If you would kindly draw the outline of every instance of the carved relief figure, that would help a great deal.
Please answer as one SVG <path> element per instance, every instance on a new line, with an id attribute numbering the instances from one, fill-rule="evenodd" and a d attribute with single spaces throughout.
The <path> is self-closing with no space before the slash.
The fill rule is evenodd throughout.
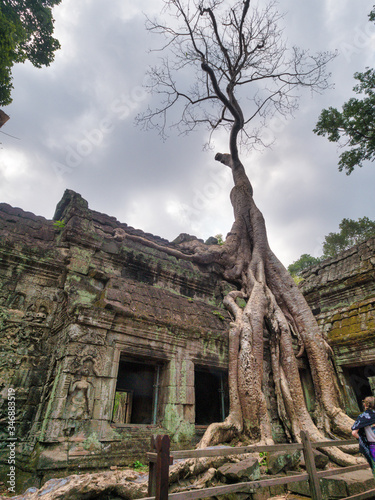
<path id="1" fill-rule="evenodd" d="M 46 306 L 45 305 L 41 305 L 38 312 L 35 316 L 35 321 L 39 323 L 43 323 L 47 318 L 48 314 L 48 310 Z"/>
<path id="2" fill-rule="evenodd" d="M 92 411 L 93 391 L 93 384 L 87 379 L 90 375 L 90 370 L 87 366 L 83 366 L 76 374 L 80 377 L 71 382 L 68 392 L 68 397 L 65 412 L 65 417 L 67 421 L 64 431 L 66 435 L 71 435 L 75 432 L 77 425 L 81 421 L 90 419 Z"/>
<path id="3" fill-rule="evenodd" d="M 17 292 L 11 300 L 9 304 L 9 308 L 11 309 L 22 310 L 24 309 L 25 299 L 26 298 L 25 294 L 21 293 L 22 292 Z"/>

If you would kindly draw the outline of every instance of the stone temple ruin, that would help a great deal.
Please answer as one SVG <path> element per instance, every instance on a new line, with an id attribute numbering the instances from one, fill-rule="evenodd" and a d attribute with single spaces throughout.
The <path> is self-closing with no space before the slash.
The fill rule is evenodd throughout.
<path id="1" fill-rule="evenodd" d="M 50 478 L 70 474 L 79 470 L 95 470 L 142 460 L 150 445 L 150 434 L 169 433 L 175 447 L 192 447 L 199 439 L 209 423 L 223 420 L 228 412 L 227 359 L 229 316 L 222 304 L 223 295 L 233 286 L 220 278 L 217 265 L 199 265 L 179 259 L 156 248 L 154 244 L 172 248 L 189 235 L 182 235 L 173 243 L 130 227 L 109 216 L 90 210 L 86 201 L 77 193 L 67 190 L 57 207 L 54 222 L 0 203 L 0 366 L 0 424 L 1 444 L 7 439 L 6 412 L 9 386 L 16 391 L 17 480 L 19 489 L 39 485 Z M 303 291 L 332 347 L 344 406 L 351 417 L 359 413 L 358 403 L 375 388 L 375 238 L 317 266 L 304 274 Z M 275 442 L 283 442 L 285 438 L 277 413 L 269 355 L 266 345 L 264 361 L 268 403 L 272 418 Z M 313 413 L 315 404 L 310 373 L 306 361 L 303 357 L 299 361 L 308 409 Z M 8 452 L 4 444 L 0 450 L 1 470 L 6 471 Z"/>

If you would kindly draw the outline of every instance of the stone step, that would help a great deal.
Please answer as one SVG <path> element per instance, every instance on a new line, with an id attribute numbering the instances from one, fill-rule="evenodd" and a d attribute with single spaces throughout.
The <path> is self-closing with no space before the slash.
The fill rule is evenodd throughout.
<path id="1" fill-rule="evenodd" d="M 349 472 L 330 477 L 320 479 L 320 484 L 322 495 L 322 500 L 332 500 L 342 498 L 344 498 L 370 490 L 375 488 L 375 481 L 370 469 L 366 469 L 353 472 Z M 298 483 L 288 483 L 288 490 L 294 493 L 310 496 L 310 490 L 307 482 L 302 482 Z"/>

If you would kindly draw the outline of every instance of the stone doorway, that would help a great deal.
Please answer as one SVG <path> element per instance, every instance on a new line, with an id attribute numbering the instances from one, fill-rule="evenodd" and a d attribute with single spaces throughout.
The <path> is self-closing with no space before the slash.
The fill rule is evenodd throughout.
<path id="1" fill-rule="evenodd" d="M 360 366 L 347 368 L 344 370 L 346 378 L 348 381 L 355 395 L 359 409 L 362 410 L 363 407 L 362 402 L 365 397 L 370 396 L 375 396 L 375 365 L 366 365 L 364 366 Z"/>
<path id="2" fill-rule="evenodd" d="M 120 359 L 113 412 L 112 421 L 118 424 L 156 424 L 156 418 L 159 395 L 159 379 L 161 366 L 151 362 L 139 362 Z"/>
<path id="3" fill-rule="evenodd" d="M 228 414 L 229 410 L 229 402 L 228 379 L 227 372 L 222 370 L 213 370 L 202 367 L 195 367 L 195 425 L 208 425 L 214 422 L 218 422 L 223 421 Z"/>

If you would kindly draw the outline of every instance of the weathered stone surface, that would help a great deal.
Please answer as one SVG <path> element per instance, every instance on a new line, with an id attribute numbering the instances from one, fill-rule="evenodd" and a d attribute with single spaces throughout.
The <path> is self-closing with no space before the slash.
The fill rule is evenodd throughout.
<path id="1" fill-rule="evenodd" d="M 375 482 L 372 473 L 369 469 L 354 472 L 350 472 L 326 478 L 322 478 L 320 481 L 322 496 L 322 500 L 327 500 L 332 499 L 343 498 L 375 488 Z M 293 492 L 308 496 L 310 495 L 308 483 L 306 482 L 301 482 L 297 483 L 289 483 L 288 489 Z"/>
<path id="2" fill-rule="evenodd" d="M 329 259 L 310 269 L 303 274 L 304 280 L 301 284 L 301 288 L 327 340 L 333 351 L 336 369 L 339 379 L 343 404 L 347 414 L 356 419 L 361 409 L 360 400 L 374 392 L 375 370 L 375 237 L 339 254 L 336 258 Z M 310 390 L 305 391 L 312 403 L 310 410 L 314 410 L 314 393 Z"/>
<path id="3" fill-rule="evenodd" d="M 294 469 L 298 466 L 301 457 L 301 453 L 298 449 L 293 452 L 289 453 L 281 451 L 279 452 L 272 452 L 267 454 L 267 466 L 269 474 L 274 475 L 280 472 Z"/>
<path id="4" fill-rule="evenodd" d="M 329 461 L 329 458 L 325 455 L 317 450 L 313 449 L 312 452 L 313 452 L 315 465 L 317 469 L 324 469 L 327 465 Z M 302 452 L 300 463 L 301 467 L 305 467 L 305 462 L 304 457 Z"/>
<path id="5" fill-rule="evenodd" d="M 236 463 L 229 463 L 222 466 L 218 469 L 219 476 L 224 477 L 229 482 L 234 482 L 249 481 L 256 480 L 260 478 L 260 469 L 258 459 L 251 457 Z"/>
<path id="6" fill-rule="evenodd" d="M 375 250 L 375 239 L 373 238 L 348 250 L 331 259 L 326 260 L 303 273 L 304 280 L 301 284 L 301 288 L 321 327 L 326 333 L 330 343 L 339 357 L 343 357 L 345 351 L 338 348 L 347 344 L 353 344 L 357 341 L 374 339 L 375 332 L 375 286 L 374 282 L 375 270 L 374 254 Z M 361 351 L 356 353 L 361 357 Z"/>

